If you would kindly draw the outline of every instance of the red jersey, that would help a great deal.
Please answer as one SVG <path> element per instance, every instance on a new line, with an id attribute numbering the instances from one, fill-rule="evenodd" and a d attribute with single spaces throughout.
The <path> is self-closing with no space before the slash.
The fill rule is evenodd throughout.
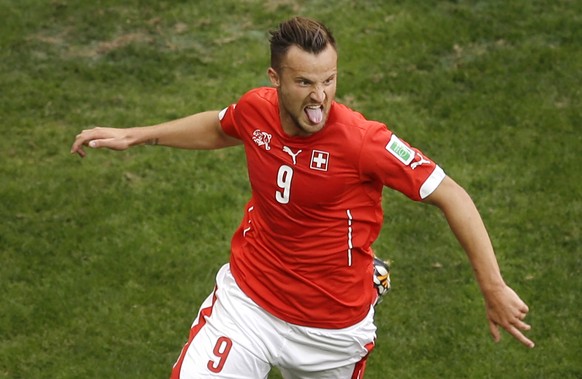
<path id="1" fill-rule="evenodd" d="M 429 195 L 440 183 L 446 174 L 418 150 L 399 139 L 381 123 L 367 120 L 360 114 L 338 103 L 332 104 L 326 125 L 322 130 L 307 137 L 291 137 L 284 133 L 280 122 L 277 92 L 275 88 L 258 88 L 247 93 L 240 100 L 220 113 L 221 126 L 226 133 L 243 141 L 245 150 L 252 195 L 239 228 L 232 239 L 231 270 L 240 288 L 261 307 L 281 319 L 294 324 L 323 328 L 345 328 L 362 320 L 375 300 L 376 291 L 372 283 L 373 267 L 373 253 L 371 246 L 378 236 L 383 220 L 381 197 L 383 187 L 387 186 L 403 193 L 412 199 L 419 200 Z"/>

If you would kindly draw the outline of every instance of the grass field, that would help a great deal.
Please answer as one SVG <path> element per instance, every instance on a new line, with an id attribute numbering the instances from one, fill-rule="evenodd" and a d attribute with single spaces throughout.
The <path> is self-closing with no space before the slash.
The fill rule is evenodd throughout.
<path id="1" fill-rule="evenodd" d="M 268 49 L 265 32 L 285 18 L 298 14 L 320 18 L 332 28 L 340 45 L 340 71 L 338 99 L 374 119 L 386 122 L 397 134 L 425 151 L 472 194 L 488 226 L 505 279 L 528 302 L 535 349 L 528 350 L 506 335 L 497 345 L 489 337 L 482 302 L 466 259 L 438 211 L 385 191 L 386 221 L 375 249 L 393 262 L 393 291 L 377 310 L 378 342 L 368 364 L 367 378 L 582 378 L 582 253 L 580 235 L 582 215 L 582 2 L 566 0 L 414 1 L 304 1 L 274 0 L 160 1 L 0 0 L 0 128 L 0 378 L 167 378 L 200 303 L 212 289 L 215 271 L 228 260 L 229 243 L 250 192 L 241 148 L 209 152 L 180 151 L 158 147 L 140 147 L 124 152 L 92 151 L 84 161 L 69 154 L 70 145 L 79 130 L 95 125 L 125 127 L 151 124 L 208 109 L 219 109 L 233 102 L 248 89 L 267 84 Z"/>

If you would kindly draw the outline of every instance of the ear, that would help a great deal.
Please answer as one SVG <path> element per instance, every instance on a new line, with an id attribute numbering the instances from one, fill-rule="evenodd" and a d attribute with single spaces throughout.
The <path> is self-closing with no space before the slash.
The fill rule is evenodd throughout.
<path id="1" fill-rule="evenodd" d="M 271 82 L 273 86 L 278 87 L 280 86 L 280 79 L 278 74 L 274 68 L 270 67 L 267 71 L 267 73 Z"/>

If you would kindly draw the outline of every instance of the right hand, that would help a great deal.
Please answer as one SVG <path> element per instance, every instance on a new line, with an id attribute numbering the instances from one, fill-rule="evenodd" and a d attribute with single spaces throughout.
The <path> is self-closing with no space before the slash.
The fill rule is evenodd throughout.
<path id="1" fill-rule="evenodd" d="M 499 327 L 504 329 L 525 346 L 531 348 L 535 346 L 534 342 L 525 336 L 523 332 L 531 329 L 530 325 L 524 322 L 524 320 L 529 311 L 528 307 L 511 288 L 505 285 L 498 290 L 488 292 L 484 294 L 486 305 L 487 313 L 491 334 L 495 342 L 498 342 L 501 338 Z"/>
<path id="2" fill-rule="evenodd" d="M 81 157 L 85 157 L 86 153 L 84 150 L 84 145 L 93 148 L 108 148 L 114 150 L 124 150 L 130 147 L 127 129 L 97 127 L 90 129 L 84 130 L 76 136 L 76 138 L 71 148 L 71 155 L 76 153 Z"/>

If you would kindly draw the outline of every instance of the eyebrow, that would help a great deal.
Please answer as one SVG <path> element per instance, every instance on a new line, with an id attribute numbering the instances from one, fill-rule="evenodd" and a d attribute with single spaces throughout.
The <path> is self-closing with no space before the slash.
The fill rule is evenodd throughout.
<path id="1" fill-rule="evenodd" d="M 301 75 L 298 75 L 294 77 L 293 80 L 298 81 L 306 81 L 312 83 L 314 80 L 311 79 Z M 329 75 L 328 75 L 326 79 L 323 80 L 325 81 L 331 79 L 337 76 L 337 72 L 335 72 Z"/>
<path id="2" fill-rule="evenodd" d="M 294 76 L 294 81 L 303 81 L 311 83 L 314 81 L 310 79 L 303 76 L 296 76 L 295 78 Z"/>

